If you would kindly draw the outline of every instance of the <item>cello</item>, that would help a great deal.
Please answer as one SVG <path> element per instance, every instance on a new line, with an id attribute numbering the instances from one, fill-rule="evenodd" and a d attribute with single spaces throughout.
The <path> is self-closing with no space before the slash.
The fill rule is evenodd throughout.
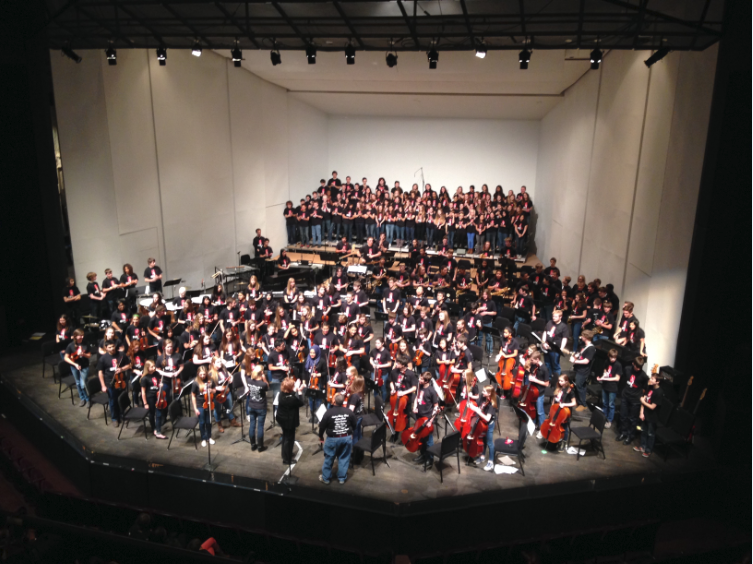
<path id="1" fill-rule="evenodd" d="M 453 423 L 454 428 L 461 433 L 461 438 L 465 439 L 465 438 L 469 433 L 471 429 L 472 412 L 469 408 L 470 405 L 477 405 L 475 401 L 467 397 L 462 400 L 458 406 L 459 411 L 459 415 Z"/>
<path id="2" fill-rule="evenodd" d="M 520 362 L 518 362 L 517 369 L 513 369 L 514 375 L 515 375 L 512 396 L 513 399 L 518 399 L 521 395 L 524 384 L 525 374 L 525 357 L 522 357 Z"/>
<path id="3" fill-rule="evenodd" d="M 406 428 L 407 420 L 407 416 L 406 411 L 408 403 L 408 395 L 406 394 L 399 396 L 398 390 L 402 387 L 402 383 L 406 375 L 401 372 L 394 387 L 395 392 L 391 394 L 390 399 L 391 412 L 390 413 L 390 421 L 395 432 L 401 432 Z"/>
<path id="4" fill-rule="evenodd" d="M 570 417 L 570 409 L 566 407 L 561 407 L 560 403 L 553 403 L 550 409 L 548 418 L 542 423 L 540 431 L 542 435 L 548 442 L 556 444 L 561 440 L 564 432 L 563 426 Z"/>
<path id="5" fill-rule="evenodd" d="M 401 434 L 401 440 L 403 444 L 409 452 L 416 452 L 420 447 L 422 440 L 433 432 L 435 419 L 439 411 L 438 411 L 430 417 L 423 417 L 417 420 L 412 428 L 403 430 Z"/>
<path id="6" fill-rule="evenodd" d="M 539 391 L 537 386 L 529 383 L 528 385 L 524 387 L 517 406 L 519 407 L 535 421 L 537 413 L 536 403 L 539 396 Z"/>
<path id="7" fill-rule="evenodd" d="M 510 358 L 505 358 L 500 352 L 500 358 L 498 364 L 499 371 L 497 373 L 495 377 L 498 384 L 504 391 L 508 391 L 512 388 L 513 372 L 514 366 L 516 361 L 514 357 Z"/>
<path id="8" fill-rule="evenodd" d="M 481 455 L 484 451 L 484 442 L 488 429 L 488 422 L 477 414 L 472 417 L 473 422 L 470 426 L 470 431 L 463 439 L 463 447 L 471 459 L 474 459 Z"/>

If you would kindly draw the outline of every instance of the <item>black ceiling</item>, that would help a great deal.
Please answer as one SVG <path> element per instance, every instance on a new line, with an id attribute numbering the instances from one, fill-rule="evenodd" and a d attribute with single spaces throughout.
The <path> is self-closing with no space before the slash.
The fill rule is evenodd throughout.
<path id="1" fill-rule="evenodd" d="M 520 49 L 528 39 L 536 49 L 592 48 L 597 43 L 604 49 L 655 49 L 663 45 L 675 50 L 702 50 L 719 40 L 722 32 L 723 0 L 430 0 L 418 2 L 405 0 L 339 1 L 277 1 L 217 2 L 203 0 L 45 0 L 46 32 L 50 47 L 59 48 L 68 41 L 73 49 L 104 48 L 111 44 L 119 48 L 150 48 L 163 45 L 169 48 L 190 48 L 196 39 L 206 48 L 232 48 L 237 40 L 242 48 L 302 49 L 310 43 L 322 50 L 340 50 L 350 41 L 357 49 L 385 51 L 392 46 L 397 51 L 428 50 L 434 43 L 437 50 L 470 50 L 481 42 L 489 49 Z"/>

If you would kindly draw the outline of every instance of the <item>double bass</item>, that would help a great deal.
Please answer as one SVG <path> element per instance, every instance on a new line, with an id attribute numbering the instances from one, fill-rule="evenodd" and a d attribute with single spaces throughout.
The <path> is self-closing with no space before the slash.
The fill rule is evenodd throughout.
<path id="1" fill-rule="evenodd" d="M 558 403 L 553 403 L 550 409 L 548 418 L 542 424 L 540 430 L 541 434 L 548 442 L 556 444 L 561 440 L 564 432 L 563 426 L 570 417 L 571 412 L 569 408 L 563 407 Z"/>
<path id="2" fill-rule="evenodd" d="M 420 447 L 422 440 L 433 432 L 435 419 L 439 411 L 438 411 L 430 417 L 424 417 L 417 419 L 413 427 L 404 429 L 401 434 L 401 440 L 403 444 L 409 452 L 416 452 Z"/>

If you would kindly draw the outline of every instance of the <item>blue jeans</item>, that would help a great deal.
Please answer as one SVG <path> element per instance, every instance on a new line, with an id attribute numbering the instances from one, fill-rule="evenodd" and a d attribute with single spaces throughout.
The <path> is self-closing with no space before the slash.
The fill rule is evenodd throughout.
<path id="1" fill-rule="evenodd" d="M 453 229 L 448 229 L 447 235 L 448 241 L 448 245 L 451 249 L 452 248 L 454 244 L 455 230 Z"/>
<path id="2" fill-rule="evenodd" d="M 232 399 L 229 391 L 225 401 L 222 405 L 221 403 L 215 402 L 215 419 L 219 425 L 221 418 L 221 408 L 223 407 L 227 408 L 227 417 L 229 421 L 233 421 L 235 417 L 232 412 L 233 406 Z"/>
<path id="3" fill-rule="evenodd" d="M 488 451 L 488 456 L 487 460 L 494 463 L 495 454 L 494 437 L 494 433 L 496 421 L 491 421 L 488 426 L 488 428 L 485 439 L 485 447 L 484 452 Z"/>
<path id="4" fill-rule="evenodd" d="M 490 323 L 488 324 L 482 324 L 483 329 L 484 327 L 483 335 L 485 335 L 486 345 L 486 353 L 491 354 L 493 350 L 493 336 L 491 332 L 492 324 Z M 478 341 L 481 342 L 481 339 Z"/>
<path id="5" fill-rule="evenodd" d="M 297 229 L 299 229 L 300 239 L 301 244 L 309 244 L 309 226 L 307 225 L 302 225 Z"/>
<path id="6" fill-rule="evenodd" d="M 474 246 L 475 240 L 475 233 L 467 233 L 467 248 L 469 249 L 473 249 L 475 245 Z"/>
<path id="7" fill-rule="evenodd" d="M 342 224 L 341 225 L 341 236 L 345 236 L 347 241 L 352 241 L 353 233 L 353 224 L 351 223 L 344 223 Z"/>
<path id="8" fill-rule="evenodd" d="M 310 397 L 308 401 L 309 403 L 309 407 L 311 414 L 312 417 L 316 417 L 316 412 L 322 404 L 322 400 L 318 398 L 314 398 Z"/>
<path id="9" fill-rule="evenodd" d="M 363 435 L 362 422 L 362 417 L 358 417 L 357 420 L 357 424 L 353 434 L 352 443 L 356 443 L 361 439 Z"/>
<path id="10" fill-rule="evenodd" d="M 120 408 L 118 404 L 117 400 L 122 390 L 117 390 L 112 387 L 112 385 L 108 385 L 107 390 L 109 401 L 109 407 L 111 419 L 114 423 L 115 422 L 120 420 Z"/>
<path id="11" fill-rule="evenodd" d="M 411 243 L 415 236 L 415 228 L 413 227 L 406 226 L 405 229 L 405 240 Z"/>
<path id="12" fill-rule="evenodd" d="M 545 353 L 545 364 L 549 371 L 552 378 L 558 378 L 561 373 L 560 360 L 560 354 L 554 351 L 550 351 Z"/>
<path id="13" fill-rule="evenodd" d="M 207 440 L 211 438 L 211 410 L 205 409 L 200 405 L 198 405 L 199 415 L 199 424 L 201 439 L 203 440 Z"/>
<path id="14" fill-rule="evenodd" d="M 521 323 L 525 324 L 529 323 L 527 319 L 521 316 L 517 315 L 515 315 L 515 320 L 513 328 L 517 336 L 517 331 L 519 326 Z"/>
<path id="15" fill-rule="evenodd" d="M 572 347 L 573 352 L 577 352 L 580 348 L 579 343 L 579 338 L 582 328 L 582 321 L 577 321 L 572 323 L 573 348 Z"/>
<path id="16" fill-rule="evenodd" d="M 324 220 L 323 223 L 323 235 L 325 240 L 332 240 L 332 232 L 333 224 L 331 220 Z"/>
<path id="17" fill-rule="evenodd" d="M 322 228 L 321 224 L 319 225 L 311 225 L 311 240 L 312 244 L 317 244 L 321 245 L 322 241 Z"/>
<path id="18" fill-rule="evenodd" d="M 79 398 L 88 402 L 89 398 L 86 390 L 85 383 L 88 375 L 89 367 L 83 367 L 80 371 L 73 366 L 70 366 L 71 371 L 73 376 L 76 383 L 76 387 L 78 392 Z"/>
<path id="19" fill-rule="evenodd" d="M 322 477 L 327 482 L 331 481 L 332 475 L 332 469 L 335 457 L 338 459 L 338 464 L 337 477 L 340 482 L 344 482 L 347 478 L 347 472 L 352 449 L 352 436 L 340 437 L 331 437 L 327 436 L 325 441 L 323 450 L 324 452 L 324 462 L 322 468 Z"/>
<path id="20" fill-rule="evenodd" d="M 595 345 L 600 341 L 609 339 L 609 335 L 605 334 L 594 334 L 593 336 L 592 343 Z"/>
<path id="21" fill-rule="evenodd" d="M 543 389 L 537 399 L 537 426 L 540 428 L 546 418 L 546 413 L 544 408 L 545 394 Z"/>
<path id="22" fill-rule="evenodd" d="M 436 233 L 436 229 L 433 227 L 427 227 L 426 230 L 426 236 L 427 244 L 431 246 L 434 242 Z"/>
<path id="23" fill-rule="evenodd" d="M 552 313 L 554 308 L 554 304 L 552 303 L 546 303 L 548 304 L 543 304 L 542 309 L 542 311 L 545 321 L 549 322 L 552 318 Z"/>
<path id="24" fill-rule="evenodd" d="M 395 225 L 395 238 L 400 240 L 403 241 L 405 240 L 405 228 L 403 224 L 403 226 L 397 225 Z"/>
<path id="25" fill-rule="evenodd" d="M 331 240 L 335 241 L 339 240 L 340 230 L 341 232 L 341 225 L 343 225 L 339 222 L 334 222 L 333 220 L 332 225 L 332 235 Z"/>
<path id="26" fill-rule="evenodd" d="M 526 245 L 527 235 L 520 237 L 515 233 L 515 245 L 516 253 L 521 256 L 526 256 Z"/>
<path id="27" fill-rule="evenodd" d="M 252 443 L 261 446 L 263 445 L 264 435 L 264 428 L 266 416 L 266 409 L 258 409 L 247 407 L 247 413 L 249 416 L 249 436 Z"/>
<path id="28" fill-rule="evenodd" d="M 296 242 L 297 228 L 296 224 L 286 224 L 287 233 L 288 245 L 292 245 Z"/>
<path id="29" fill-rule="evenodd" d="M 395 228 L 394 224 L 386 224 L 384 225 L 385 229 L 386 237 L 388 245 L 391 245 L 393 241 L 394 235 L 394 228 Z"/>
<path id="30" fill-rule="evenodd" d="M 499 230 L 496 234 L 496 250 L 501 251 L 503 247 L 504 243 L 504 240 L 506 233 L 501 230 Z"/>
<path id="31" fill-rule="evenodd" d="M 375 239 L 375 241 L 378 237 L 377 232 L 377 227 L 375 223 L 373 224 L 366 224 L 366 231 L 367 237 L 371 237 Z"/>
<path id="32" fill-rule="evenodd" d="M 421 453 L 425 455 L 429 459 L 427 460 L 433 461 L 434 457 L 430 453 L 426 452 L 428 448 L 434 445 L 434 432 L 427 435 L 425 443 L 422 444 L 420 449 Z"/>
<path id="33" fill-rule="evenodd" d="M 656 423 L 652 423 L 647 421 L 643 421 L 641 427 L 642 425 L 642 430 L 640 443 L 646 453 L 651 453 L 653 450 L 657 425 Z"/>
<path id="34" fill-rule="evenodd" d="M 607 421 L 611 423 L 614 419 L 615 407 L 616 392 L 607 392 L 602 390 L 602 401 L 605 415 Z"/>

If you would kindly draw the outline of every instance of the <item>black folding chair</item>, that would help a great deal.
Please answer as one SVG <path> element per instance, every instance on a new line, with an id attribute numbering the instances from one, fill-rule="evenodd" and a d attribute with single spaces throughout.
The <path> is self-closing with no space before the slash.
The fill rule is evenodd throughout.
<path id="1" fill-rule="evenodd" d="M 173 400 L 168 407 L 168 415 L 172 425 L 172 432 L 168 446 L 169 451 L 173 439 L 180 430 L 193 431 L 194 443 L 195 449 L 198 450 L 196 436 L 196 432 L 199 422 L 199 418 L 194 416 L 195 417 L 182 416 L 182 406 L 180 400 Z"/>
<path id="2" fill-rule="evenodd" d="M 658 427 L 656 432 L 655 439 L 656 445 L 662 445 L 680 454 L 680 451 L 675 447 L 682 446 L 688 447 L 685 453 L 685 458 L 689 455 L 690 446 L 689 438 L 693 428 L 695 417 L 693 413 L 682 408 L 677 408 L 672 416 L 668 427 Z M 667 452 L 665 451 L 664 461 L 668 459 Z"/>
<path id="3" fill-rule="evenodd" d="M 63 349 L 62 345 L 54 341 L 50 341 L 41 344 L 41 351 L 43 363 L 43 370 L 42 377 L 45 378 L 45 372 L 48 365 L 52 367 L 53 379 L 56 378 L 55 370 L 61 360 L 59 352 Z"/>
<path id="4" fill-rule="evenodd" d="M 603 435 L 606 422 L 606 416 L 600 409 L 594 409 L 591 416 L 588 426 L 571 427 L 568 439 L 568 446 L 570 446 L 570 441 L 573 436 L 579 439 L 577 447 L 578 451 L 576 461 L 580 458 L 580 449 L 582 442 L 588 440 L 598 455 L 598 452 L 601 452 L 605 460 L 606 456 L 603 446 Z"/>
<path id="5" fill-rule="evenodd" d="M 144 437 L 148 440 L 146 425 L 146 419 L 149 413 L 148 408 L 138 407 L 133 407 L 128 392 L 123 392 L 117 399 L 121 414 L 122 423 L 118 437 L 119 441 L 124 427 L 126 427 L 130 421 L 139 421 L 144 427 Z"/>
<path id="6" fill-rule="evenodd" d="M 89 399 L 89 404 L 87 414 L 87 419 L 89 419 L 91 410 L 94 404 L 103 406 L 104 418 L 106 425 L 109 425 L 108 420 L 107 412 L 109 404 L 109 397 L 107 393 L 101 391 L 99 379 L 96 377 L 91 377 L 85 384 L 85 385 Z"/>
<path id="7" fill-rule="evenodd" d="M 58 377 L 59 389 L 58 398 L 60 399 L 63 392 L 70 391 L 70 397 L 72 405 L 74 405 L 73 390 L 76 386 L 76 381 L 70 370 L 70 365 L 64 361 L 59 361 L 58 366 Z"/>
<path id="8" fill-rule="evenodd" d="M 383 457 L 380 459 L 389 467 L 386 450 L 386 432 L 387 428 L 386 423 L 383 423 L 375 429 L 370 437 L 362 437 L 354 446 L 354 448 L 359 448 L 365 452 L 369 453 L 371 457 L 372 475 L 375 476 L 374 457 L 374 453 L 381 447 L 383 451 Z"/>
<path id="9" fill-rule="evenodd" d="M 496 454 L 503 454 L 507 456 L 515 457 L 518 461 L 518 463 L 522 476 L 525 476 L 523 464 L 525 460 L 525 455 L 523 451 L 528 433 L 528 421 L 521 416 L 519 419 L 519 434 L 517 440 L 513 440 L 508 444 L 506 443 L 507 439 L 503 438 L 496 439 L 494 445 Z"/>
<path id="10" fill-rule="evenodd" d="M 385 418 L 384 411 L 384 402 L 382 398 L 379 394 L 375 394 L 375 408 L 373 413 L 369 413 L 363 416 L 362 421 L 362 429 L 371 426 L 378 426 L 383 423 Z"/>
<path id="11" fill-rule="evenodd" d="M 460 474 L 460 461 L 459 456 L 461 447 L 460 444 L 461 436 L 460 432 L 454 432 L 444 437 L 440 443 L 432 445 L 426 449 L 427 454 L 431 454 L 438 459 L 437 466 L 440 473 L 440 482 L 443 483 L 443 477 L 442 462 L 447 458 L 455 454 L 457 461 L 458 474 Z M 426 471 L 427 463 L 424 463 L 424 471 Z"/>

